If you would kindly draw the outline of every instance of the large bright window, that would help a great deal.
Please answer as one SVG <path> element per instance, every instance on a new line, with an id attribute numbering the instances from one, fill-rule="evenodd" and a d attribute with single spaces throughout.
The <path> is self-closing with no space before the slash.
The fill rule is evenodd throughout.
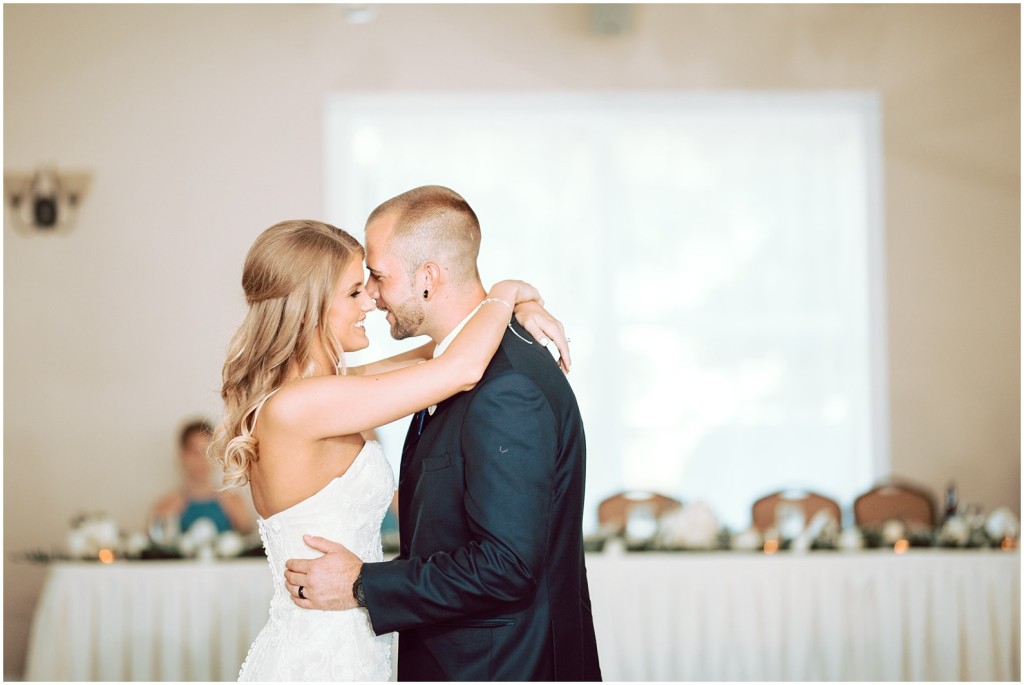
<path id="1" fill-rule="evenodd" d="M 588 443 L 587 530 L 596 528 L 596 504 L 606 496 L 628 489 L 651 489 L 689 502 L 705 500 L 732 529 L 749 525 L 751 502 L 767 492 L 791 486 L 816 490 L 846 505 L 888 467 L 882 252 L 879 101 L 868 93 L 407 95 L 369 94 L 338 95 L 327 104 L 327 178 L 328 218 L 361 237 L 366 214 L 382 201 L 414 186 L 439 183 L 457 190 L 475 208 L 482 225 L 481 271 L 486 284 L 510 276 L 534 282 L 572 337 L 574 370 L 570 378 L 584 417 Z M 393 342 L 381 317 L 371 317 L 371 356 L 408 348 L 412 341 Z M 406 421 L 381 429 L 384 446 L 397 468 Z"/>

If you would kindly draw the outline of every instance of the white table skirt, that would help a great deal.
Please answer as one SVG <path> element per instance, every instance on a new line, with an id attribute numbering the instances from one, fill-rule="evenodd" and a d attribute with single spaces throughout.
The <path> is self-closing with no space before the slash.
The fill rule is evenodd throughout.
<path id="1" fill-rule="evenodd" d="M 602 669 L 607 680 L 643 681 L 960 680 L 1020 680 L 1020 555 L 1016 552 L 915 550 L 902 555 L 880 550 L 856 553 L 814 552 L 805 555 L 722 553 L 647 554 L 587 558 Z"/>
<path id="2" fill-rule="evenodd" d="M 260 558 L 206 563 L 178 561 L 117 562 L 106 566 L 98 563 L 53 563 L 34 616 L 26 668 L 26 680 L 125 681 L 234 681 L 251 643 L 267 619 L 272 587 L 268 563 Z"/>
<path id="3" fill-rule="evenodd" d="M 589 555 L 587 561 L 603 675 L 609 681 L 752 680 L 1020 680 L 1020 555 L 1016 552 L 914 550 L 901 556 L 888 552 L 785 554 L 710 553 Z M 36 612 L 29 646 L 27 680 L 235 680 L 248 646 L 266 620 L 272 585 L 267 565 L 262 559 L 222 562 L 141 562 L 53 564 Z"/>

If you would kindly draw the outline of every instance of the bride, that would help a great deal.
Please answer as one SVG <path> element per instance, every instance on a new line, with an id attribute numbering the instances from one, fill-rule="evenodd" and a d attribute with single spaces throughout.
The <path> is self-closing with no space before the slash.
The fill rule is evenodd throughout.
<path id="1" fill-rule="evenodd" d="M 376 363 L 345 370 L 344 354 L 369 345 L 362 321 L 375 305 L 364 289 L 363 248 L 351 235 L 325 223 L 298 220 L 279 223 L 262 232 L 250 249 L 244 264 L 242 282 L 249 310 L 231 342 L 223 373 L 224 418 L 217 428 L 209 454 L 224 467 L 227 487 L 249 484 L 274 584 L 268 622 L 253 642 L 238 680 L 388 680 L 391 676 L 391 635 L 375 636 L 365 609 L 340 612 L 303 610 L 294 605 L 284 587 L 284 560 L 320 556 L 302 542 L 304 532 L 340 542 L 366 561 L 381 561 L 380 526 L 396 487 L 391 468 L 377 443 L 364 440 L 361 434 L 471 388 L 478 381 L 499 344 L 512 311 L 534 336 L 561 340 L 558 323 L 543 310 L 537 290 L 522 281 L 498 282 L 445 354 L 432 360 L 433 343 Z"/>

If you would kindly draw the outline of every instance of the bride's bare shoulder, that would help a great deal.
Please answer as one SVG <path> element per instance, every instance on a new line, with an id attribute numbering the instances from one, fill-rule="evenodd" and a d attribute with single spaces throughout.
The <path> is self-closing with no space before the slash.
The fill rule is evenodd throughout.
<path id="1" fill-rule="evenodd" d="M 259 421 L 272 424 L 279 429 L 300 428 L 308 423 L 310 410 L 319 404 L 330 401 L 336 401 L 338 387 L 330 388 L 334 391 L 328 396 L 329 386 L 345 385 L 344 377 L 335 376 L 289 380 L 281 385 L 266 401 L 261 410 Z"/>

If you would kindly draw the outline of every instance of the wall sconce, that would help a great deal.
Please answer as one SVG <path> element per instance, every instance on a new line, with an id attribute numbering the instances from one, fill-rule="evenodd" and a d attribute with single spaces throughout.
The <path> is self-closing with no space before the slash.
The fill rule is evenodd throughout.
<path id="1" fill-rule="evenodd" d="M 361 25 L 370 23 L 375 20 L 379 13 L 380 8 L 377 4 L 355 3 L 347 3 L 339 5 L 345 17 L 346 23 L 354 25 Z"/>
<path id="2" fill-rule="evenodd" d="M 15 228 L 25 233 L 38 232 L 66 232 L 72 228 L 80 206 L 90 186 L 92 175 L 86 171 L 58 171 L 53 166 L 42 166 L 31 172 L 4 172 L 4 193 L 6 206 L 10 209 Z"/>
<path id="3" fill-rule="evenodd" d="M 589 33 L 595 36 L 617 36 L 627 34 L 631 32 L 634 24 L 633 5 L 624 3 L 588 4 Z"/>

